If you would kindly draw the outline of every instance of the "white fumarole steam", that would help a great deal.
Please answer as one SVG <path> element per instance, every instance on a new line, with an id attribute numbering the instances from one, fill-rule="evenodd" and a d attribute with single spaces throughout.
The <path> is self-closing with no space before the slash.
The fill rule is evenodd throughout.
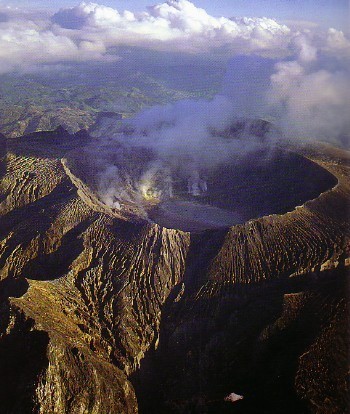
<path id="1" fill-rule="evenodd" d="M 129 170 L 129 178 L 121 177 L 117 166 L 107 166 L 101 176 L 100 194 L 108 205 L 118 207 L 123 199 L 135 201 L 168 199 L 174 196 L 174 186 L 179 177 L 187 182 L 187 192 L 197 198 L 208 191 L 206 172 L 224 162 L 240 162 L 247 159 L 247 156 L 261 146 L 261 137 L 251 133 L 251 120 L 259 118 L 273 119 L 278 135 L 264 132 L 264 145 L 270 144 L 282 139 L 307 141 L 312 139 L 330 141 L 343 146 L 348 146 L 350 131 L 350 96 L 348 60 L 346 52 L 349 41 L 337 44 L 340 51 L 334 60 L 334 50 L 319 50 L 311 38 L 299 35 L 295 39 L 296 56 L 274 64 L 264 65 L 256 64 L 256 77 L 250 68 L 249 79 L 245 78 L 245 70 L 230 74 L 232 81 L 230 86 L 230 78 L 226 78 L 222 93 L 209 100 L 185 100 L 162 106 L 155 106 L 138 114 L 129 123 L 128 135 L 121 133 L 120 126 L 110 130 L 109 136 L 112 140 L 139 152 L 150 151 L 153 155 L 143 166 L 143 170 L 139 173 Z M 246 87 L 251 79 L 255 79 L 256 97 L 252 88 Z M 114 179 L 110 181 L 111 172 L 115 173 Z M 256 62 L 263 62 L 262 58 L 256 57 Z M 122 190 L 119 186 L 121 180 L 124 184 Z M 335 37 L 334 30 L 328 35 Z M 241 126 L 235 129 L 234 124 Z"/>

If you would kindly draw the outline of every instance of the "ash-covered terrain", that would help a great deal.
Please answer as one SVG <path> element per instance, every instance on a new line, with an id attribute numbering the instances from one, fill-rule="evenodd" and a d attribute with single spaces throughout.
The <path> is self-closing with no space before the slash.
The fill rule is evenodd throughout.
<path id="1" fill-rule="evenodd" d="M 346 1 L 249 1 L 165 0 L 146 5 L 146 0 L 57 1 L 13 0 L 0 3 L 0 414 L 347 414 L 349 406 L 349 316 L 350 216 L 349 201 L 350 191 L 350 35 Z"/>
<path id="2" fill-rule="evenodd" d="M 30 134 L 17 139 L 1 137 L 0 238 L 0 307 L 0 411 L 4 413 L 263 413 L 345 413 L 348 406 L 348 372 L 347 273 L 349 266 L 349 239 L 348 204 L 350 189 L 348 152 L 323 144 L 267 148 L 260 136 L 254 149 L 236 158 L 229 155 L 218 163 L 193 170 L 193 158 L 181 169 L 178 162 L 167 162 L 165 168 L 154 149 L 135 145 L 123 147 L 118 141 L 112 141 L 118 150 L 103 154 L 103 145 L 92 138 L 84 131 L 72 135 L 60 128 L 52 132 Z M 238 141 L 231 133 L 216 133 L 221 140 Z M 233 403 L 225 399 L 231 392 L 244 397 Z"/>
<path id="3" fill-rule="evenodd" d="M 109 130 L 110 139 L 94 140 L 91 145 L 69 152 L 63 162 L 68 172 L 85 184 L 112 214 L 136 220 L 141 218 L 167 228 L 193 232 L 232 226 L 265 215 L 286 213 L 335 185 L 337 181 L 335 177 L 316 163 L 286 148 L 268 141 L 268 135 L 273 127 L 269 122 L 262 120 L 239 120 L 222 130 L 212 130 L 198 143 L 190 136 L 184 139 L 173 148 L 174 138 L 170 135 L 170 143 L 163 145 L 154 138 L 152 128 L 138 132 L 125 126 L 118 128 L 115 134 Z M 168 131 L 162 128 L 160 133 L 166 135 Z M 171 132 L 178 126 L 171 125 Z"/>

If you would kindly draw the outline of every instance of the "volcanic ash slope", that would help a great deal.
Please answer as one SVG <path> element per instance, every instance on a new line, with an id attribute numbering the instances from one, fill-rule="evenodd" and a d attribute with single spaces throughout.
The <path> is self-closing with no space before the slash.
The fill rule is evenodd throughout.
<path id="1" fill-rule="evenodd" d="M 347 406 L 347 339 L 345 279 L 349 253 L 348 242 L 349 157 L 346 152 L 325 146 L 297 151 L 337 177 L 338 185 L 287 214 L 266 216 L 226 229 L 213 229 L 193 234 L 117 214 L 101 204 L 84 183 L 61 161 L 69 151 L 81 147 L 89 137 L 82 134 L 73 136 L 57 131 L 7 141 L 7 154 L 1 153 L 2 177 L 0 191 L 0 310 L 0 411 L 4 413 L 158 413 L 162 412 L 189 413 L 259 412 L 278 413 L 343 413 Z M 231 391 L 243 395 L 244 399 L 232 404 L 223 400 Z"/>

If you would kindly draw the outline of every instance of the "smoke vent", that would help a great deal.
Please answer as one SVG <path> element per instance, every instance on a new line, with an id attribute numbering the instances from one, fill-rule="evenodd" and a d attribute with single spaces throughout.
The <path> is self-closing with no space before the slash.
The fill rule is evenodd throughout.
<path id="1" fill-rule="evenodd" d="M 92 191 L 109 213 L 130 220 L 147 220 L 165 227 L 193 232 L 236 225 L 260 216 L 285 213 L 326 191 L 336 184 L 336 179 L 328 172 L 318 165 L 299 155 L 288 151 L 261 147 L 242 157 L 235 158 L 210 166 L 202 166 L 189 157 L 173 155 L 160 159 L 156 153 L 149 148 L 137 147 L 126 147 L 120 144 L 111 151 L 109 143 L 107 152 L 103 153 L 103 148 L 99 149 L 100 159 L 93 158 L 90 154 L 72 153 L 69 160 L 69 167 Z"/>

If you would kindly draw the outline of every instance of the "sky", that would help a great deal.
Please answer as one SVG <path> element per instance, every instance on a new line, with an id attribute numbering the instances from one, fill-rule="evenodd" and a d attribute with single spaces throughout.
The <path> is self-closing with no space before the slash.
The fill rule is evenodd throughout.
<path id="1" fill-rule="evenodd" d="M 245 0 L 224 0 L 213 3 L 206 0 L 160 0 L 145 8 L 144 0 L 109 0 L 77 3 L 66 0 L 49 1 L 13 0 L 10 8 L 7 0 L 0 0 L 0 73 L 59 70 L 70 65 L 88 65 L 92 62 L 102 65 L 124 59 L 120 54 L 121 48 L 127 48 L 133 52 L 142 50 L 180 54 L 197 57 L 203 62 L 216 60 L 227 61 L 251 56 L 253 64 L 264 59 L 270 60 L 269 71 L 264 82 L 269 88 L 264 97 L 266 108 L 279 119 L 280 126 L 294 136 L 325 137 L 337 137 L 342 141 L 350 138 L 350 72 L 350 37 L 347 30 L 343 30 L 340 16 L 348 18 L 348 3 L 343 0 Z M 248 84 L 256 81 L 254 74 L 246 77 L 239 65 L 237 70 L 232 72 L 232 78 L 239 76 Z M 230 99 L 237 104 L 240 100 L 235 90 Z M 250 103 L 259 98 L 248 93 Z M 45 13 L 39 7 L 46 7 Z"/>
<path id="2" fill-rule="evenodd" d="M 286 20 L 307 20 L 315 22 L 319 24 L 345 31 L 350 31 L 350 0 L 221 0 L 217 1 L 209 0 L 194 0 L 195 5 L 205 9 L 214 16 L 241 16 L 270 17 L 285 21 Z M 67 7 L 72 7 L 79 4 L 80 0 L 58 0 L 53 2 L 45 0 L 1 0 L 0 3 L 4 5 L 37 8 L 56 9 Z M 154 0 L 96 0 L 94 2 L 115 8 L 119 10 L 144 11 L 146 7 L 158 3 Z"/>

